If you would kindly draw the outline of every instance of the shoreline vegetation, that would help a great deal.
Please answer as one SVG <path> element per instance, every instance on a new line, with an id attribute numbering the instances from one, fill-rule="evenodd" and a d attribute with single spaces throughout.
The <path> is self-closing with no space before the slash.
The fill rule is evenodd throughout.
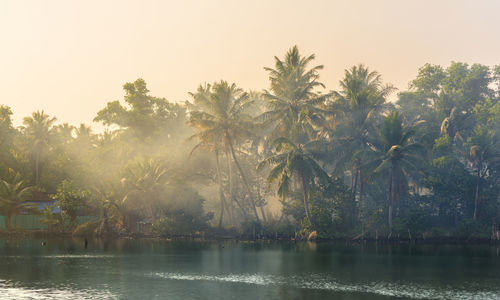
<path id="1" fill-rule="evenodd" d="M 104 125 L 105 131 L 96 135 L 88 125 L 57 124 L 57 119 L 42 110 L 24 118 L 22 127 L 13 127 L 11 108 L 0 105 L 0 237 L 42 235 L 114 238 L 165 237 L 265 240 L 340 240 L 356 243 L 364 241 L 397 242 L 499 242 L 500 235 L 500 67 L 453 62 L 447 67 L 425 64 L 406 90 L 398 91 L 390 84 L 383 82 L 381 74 L 361 64 L 346 69 L 337 90 L 329 90 L 319 79 L 324 65 L 315 65 L 315 54 L 303 56 L 295 45 L 282 58 L 274 56 L 274 67 L 264 67 L 270 86 L 260 91 L 247 91 L 226 80 L 200 84 L 183 104 L 151 95 L 144 79 L 123 84 L 124 100 L 109 101 L 93 120 Z"/>
<path id="2" fill-rule="evenodd" d="M 394 244 L 410 244 L 437 245 L 448 244 L 465 245 L 488 244 L 497 246 L 500 245 L 500 240 L 495 237 L 477 236 L 479 235 L 467 236 L 435 236 L 423 235 L 419 237 L 415 237 L 410 235 L 404 236 L 385 237 L 369 236 L 362 237 L 358 236 L 352 237 L 347 236 L 337 237 L 320 238 L 315 235 L 307 237 L 269 235 L 259 234 L 244 235 L 240 233 L 232 232 L 197 232 L 189 235 L 163 236 L 158 235 L 137 233 L 128 235 L 112 235 L 104 236 L 75 234 L 71 231 L 61 232 L 56 232 L 44 230 L 21 230 L 0 230 L 0 239 L 51 239 L 68 238 L 80 240 L 90 239 L 105 240 L 130 239 L 137 240 L 153 240 L 176 241 L 227 241 L 262 242 L 339 242 L 349 244 L 371 243 Z"/>

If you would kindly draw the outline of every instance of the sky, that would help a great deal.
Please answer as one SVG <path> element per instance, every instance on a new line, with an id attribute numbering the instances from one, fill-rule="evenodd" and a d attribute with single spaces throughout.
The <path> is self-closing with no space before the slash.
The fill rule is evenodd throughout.
<path id="1" fill-rule="evenodd" d="M 100 125 L 91 122 L 98 111 L 110 101 L 123 99 L 122 84 L 144 78 L 153 96 L 164 97 L 173 102 L 189 100 L 188 92 L 194 92 L 199 84 L 224 79 L 248 90 L 261 90 L 269 87 L 268 76 L 263 67 L 273 67 L 275 56 L 282 57 L 290 47 L 296 44 L 303 55 L 316 54 L 315 64 L 326 66 L 319 75 L 327 90 L 336 90 L 345 70 L 355 64 L 362 63 L 382 74 L 384 81 L 392 84 L 404 91 L 422 65 L 429 63 L 447 66 L 452 60 L 493 66 L 500 63 L 500 1 L 424 0 L 415 1 L 397 0 L 360 1 L 232 0 L 133 1 L 123 0 L 75 1 L 67 0 L 0 0 L 0 104 L 10 106 L 14 113 L 14 125 L 22 125 L 22 118 L 41 108 L 51 116 L 56 116 L 59 123 L 67 122 L 74 125 L 82 123 L 91 124 L 99 132 Z"/>

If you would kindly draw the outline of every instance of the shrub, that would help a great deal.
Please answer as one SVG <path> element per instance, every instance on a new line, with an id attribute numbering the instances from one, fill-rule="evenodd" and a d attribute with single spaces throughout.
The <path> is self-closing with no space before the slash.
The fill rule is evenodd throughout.
<path id="1" fill-rule="evenodd" d="M 72 235 L 76 237 L 87 237 L 94 236 L 97 228 L 100 222 L 93 220 L 88 221 L 88 222 L 81 224 L 74 229 Z"/>

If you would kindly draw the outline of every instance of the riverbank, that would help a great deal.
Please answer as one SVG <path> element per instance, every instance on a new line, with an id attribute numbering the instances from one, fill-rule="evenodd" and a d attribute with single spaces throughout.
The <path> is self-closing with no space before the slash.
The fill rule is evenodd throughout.
<path id="1" fill-rule="evenodd" d="M 115 235 L 97 236 L 93 235 L 85 236 L 74 236 L 71 231 L 62 232 L 58 232 L 43 230 L 0 230 L 0 238 L 28 239 L 37 238 L 41 239 L 64 238 L 73 238 L 77 239 L 92 238 L 103 240 L 132 239 L 137 240 L 141 239 L 150 240 L 180 241 L 181 240 L 204 241 L 231 241 L 276 242 L 316 242 L 320 243 L 327 242 L 331 242 L 351 244 L 373 243 L 388 244 L 411 244 L 442 245 L 446 244 L 467 245 L 481 244 L 482 245 L 490 244 L 495 245 L 500 245 L 500 241 L 489 238 L 476 236 L 461 237 L 445 236 L 410 238 L 395 237 L 387 238 L 379 238 L 367 237 L 363 238 L 349 237 L 315 238 L 310 240 L 306 239 L 296 238 L 292 236 L 280 237 L 237 235 L 199 234 L 188 235 L 166 236 L 150 235 L 137 233 L 129 235 Z"/>

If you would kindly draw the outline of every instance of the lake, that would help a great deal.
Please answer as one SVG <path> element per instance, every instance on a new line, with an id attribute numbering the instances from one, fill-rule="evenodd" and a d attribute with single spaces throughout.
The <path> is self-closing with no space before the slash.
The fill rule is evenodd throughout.
<path id="1" fill-rule="evenodd" d="M 341 243 L 248 242 L 230 241 L 98 240 L 90 240 L 86 250 L 82 239 L 0 239 L 0 298 L 7 299 L 257 299 L 500 299 L 500 247 L 485 245 L 393 245 L 369 243 L 362 245 L 348 245 Z"/>

